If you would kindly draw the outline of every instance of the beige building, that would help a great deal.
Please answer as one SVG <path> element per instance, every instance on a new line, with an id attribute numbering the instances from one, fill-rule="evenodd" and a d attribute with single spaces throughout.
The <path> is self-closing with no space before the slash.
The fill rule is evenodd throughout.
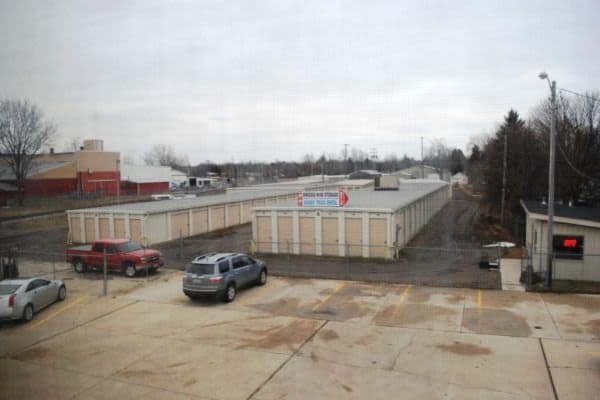
<path id="1" fill-rule="evenodd" d="M 335 208 L 329 207 L 299 207 L 294 197 L 283 204 L 255 207 L 252 217 L 254 249 L 260 253 L 283 253 L 324 256 L 344 256 L 391 259 L 447 202 L 451 196 L 451 188 L 447 183 L 439 181 L 413 180 L 401 182 L 399 191 L 375 191 L 372 187 L 348 191 L 349 201 L 346 207 Z"/>
<path id="2" fill-rule="evenodd" d="M 310 188 L 317 188 L 321 190 L 339 190 L 335 183 L 322 183 L 318 180 L 304 180 L 282 184 L 259 185 L 243 188 L 235 188 L 224 194 L 168 200 L 133 203 L 119 205 L 67 211 L 69 226 L 69 235 L 72 243 L 86 243 L 105 238 L 128 238 L 148 244 L 158 243 L 201 234 L 251 222 L 253 208 L 267 206 L 274 206 L 296 201 L 297 192 Z"/>
<path id="3" fill-rule="evenodd" d="M 600 209 L 595 208 L 572 207 L 558 204 L 555 207 L 555 215 L 553 227 L 553 251 L 554 255 L 553 272 L 553 279 L 566 280 L 600 281 Z M 546 271 L 548 247 L 547 242 L 547 208 L 546 204 L 534 201 L 520 201 L 526 215 L 526 244 L 534 271 Z"/>

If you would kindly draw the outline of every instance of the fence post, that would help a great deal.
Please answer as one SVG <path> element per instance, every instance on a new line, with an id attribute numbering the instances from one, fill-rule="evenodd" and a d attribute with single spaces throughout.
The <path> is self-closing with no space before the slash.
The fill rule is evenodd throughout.
<path id="1" fill-rule="evenodd" d="M 104 247 L 103 252 L 103 296 L 106 296 L 107 294 L 107 264 L 106 247 Z"/>
<path id="2" fill-rule="evenodd" d="M 146 277 L 148 281 L 149 278 L 149 269 L 147 261 L 146 262 L 146 269 L 145 267 L 146 273 Z M 143 250 L 143 258 L 146 259 L 145 254 L 146 247 L 144 245 Z"/>
<path id="3" fill-rule="evenodd" d="M 55 264 L 56 262 L 54 257 L 51 259 L 53 260 L 52 263 L 53 276 L 53 280 L 56 280 L 56 268 Z"/>
<path id="4" fill-rule="evenodd" d="M 347 242 L 345 245 L 345 252 L 347 267 L 347 279 L 351 280 L 350 279 L 351 274 L 350 265 L 350 251 L 349 253 L 350 246 Z"/>
<path id="5" fill-rule="evenodd" d="M 182 259 L 183 257 L 183 240 L 182 231 L 180 228 L 179 233 L 179 240 L 180 244 L 179 249 L 179 257 L 177 258 Z"/>

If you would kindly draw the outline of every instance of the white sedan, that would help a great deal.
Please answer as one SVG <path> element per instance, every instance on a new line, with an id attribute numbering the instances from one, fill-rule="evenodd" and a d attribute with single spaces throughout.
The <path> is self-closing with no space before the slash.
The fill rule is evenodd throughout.
<path id="1" fill-rule="evenodd" d="M 33 278 L 31 279 L 13 279 L 0 281 L 0 319 L 23 319 L 28 322 L 33 318 L 34 314 L 57 301 L 63 301 L 66 297 L 66 288 L 63 280 L 50 280 L 39 278 Z"/>

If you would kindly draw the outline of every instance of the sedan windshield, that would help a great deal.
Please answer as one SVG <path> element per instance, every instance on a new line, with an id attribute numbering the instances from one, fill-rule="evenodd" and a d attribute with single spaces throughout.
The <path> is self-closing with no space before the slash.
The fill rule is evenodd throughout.
<path id="1" fill-rule="evenodd" d="M 14 293 L 21 285 L 7 284 L 2 284 L 4 285 L 0 285 L 0 295 L 6 295 Z"/>
<path id="2" fill-rule="evenodd" d="M 122 252 L 130 252 L 140 250 L 143 248 L 141 245 L 135 242 L 126 242 L 128 243 L 123 243 L 119 245 L 119 251 Z"/>
<path id="3" fill-rule="evenodd" d="M 214 268 L 215 270 L 214 264 L 198 263 L 189 263 L 186 268 L 186 272 L 191 273 L 197 275 L 210 275 L 214 274 Z"/>

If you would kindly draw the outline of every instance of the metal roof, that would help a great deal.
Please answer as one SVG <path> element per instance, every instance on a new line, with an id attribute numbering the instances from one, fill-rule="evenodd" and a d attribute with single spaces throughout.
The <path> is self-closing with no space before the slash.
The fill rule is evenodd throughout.
<path id="1" fill-rule="evenodd" d="M 448 186 L 448 183 L 438 180 L 432 180 L 414 179 L 416 180 L 401 181 L 399 190 L 377 191 L 372 188 L 368 188 L 348 191 L 349 200 L 347 206 L 342 208 L 324 207 L 320 208 L 333 211 L 338 210 L 346 210 L 350 211 L 354 209 L 366 210 L 370 209 L 377 210 L 389 210 L 394 211 L 400 209 L 433 192 L 443 187 Z M 261 207 L 256 207 L 257 210 L 266 210 L 280 208 L 288 208 L 298 209 L 296 201 L 288 200 L 281 204 Z M 320 207 L 306 207 L 302 209 L 317 209 Z"/>
<path id="2" fill-rule="evenodd" d="M 555 203 L 554 212 L 556 217 L 568 218 L 570 219 L 595 222 L 600 222 L 600 208 L 578 207 L 571 207 L 566 205 Z M 531 200 L 522 200 L 521 203 L 524 209 L 528 213 L 544 215 L 547 218 L 548 209 L 547 204 Z"/>

